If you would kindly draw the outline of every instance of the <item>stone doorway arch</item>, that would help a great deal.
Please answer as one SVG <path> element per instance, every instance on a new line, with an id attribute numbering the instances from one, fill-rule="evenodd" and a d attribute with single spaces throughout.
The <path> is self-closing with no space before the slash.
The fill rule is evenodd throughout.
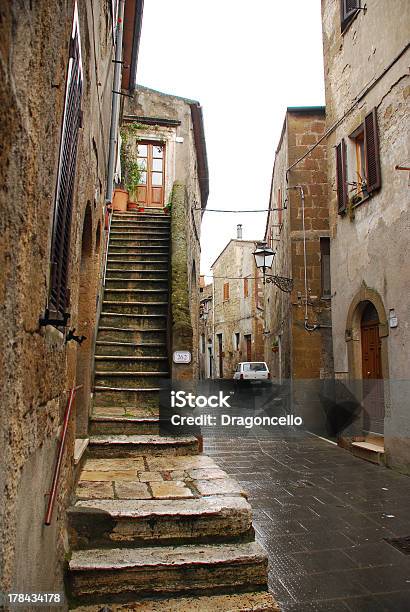
<path id="1" fill-rule="evenodd" d="M 351 381 L 360 381 L 361 400 L 364 409 L 362 426 L 364 434 L 373 434 L 382 435 L 384 431 L 385 386 L 383 381 L 389 378 L 388 353 L 388 345 L 389 325 L 382 299 L 378 292 L 363 285 L 351 303 L 348 313 L 345 337 L 347 344 L 349 375 Z"/>

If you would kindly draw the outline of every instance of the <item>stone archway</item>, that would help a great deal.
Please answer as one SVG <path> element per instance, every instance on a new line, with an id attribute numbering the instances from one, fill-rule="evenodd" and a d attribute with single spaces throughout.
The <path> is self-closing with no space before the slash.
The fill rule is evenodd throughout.
<path id="1" fill-rule="evenodd" d="M 378 292 L 363 285 L 351 303 L 348 313 L 345 336 L 347 344 L 349 373 L 350 381 L 360 381 L 360 395 L 363 408 L 363 416 L 362 429 L 365 436 L 376 434 L 383 435 L 384 429 L 385 394 L 386 390 L 383 381 L 389 378 L 388 355 L 388 344 L 389 326 L 382 299 Z M 370 364 L 373 358 L 374 363 Z"/>
<path id="2" fill-rule="evenodd" d="M 349 376 L 351 380 L 362 380 L 362 361 L 361 330 L 363 314 L 369 302 L 373 305 L 377 313 L 379 322 L 379 335 L 381 343 L 381 371 L 383 379 L 389 379 L 388 350 L 388 344 L 389 326 L 385 308 L 381 297 L 378 292 L 363 285 L 352 301 L 348 313 L 346 326 L 345 337 L 347 344 Z"/>
<path id="3" fill-rule="evenodd" d="M 76 335 L 86 337 L 82 344 L 77 346 L 76 373 L 76 384 L 83 387 L 77 391 L 76 402 L 76 437 L 83 437 L 87 435 L 90 408 L 91 386 L 91 362 L 92 340 L 92 330 L 94 315 L 93 301 L 95 301 L 94 294 L 94 288 L 93 227 L 91 207 L 88 202 L 85 213 L 82 232 L 81 249 L 81 255 L 79 275 L 78 309 L 77 316 Z"/>

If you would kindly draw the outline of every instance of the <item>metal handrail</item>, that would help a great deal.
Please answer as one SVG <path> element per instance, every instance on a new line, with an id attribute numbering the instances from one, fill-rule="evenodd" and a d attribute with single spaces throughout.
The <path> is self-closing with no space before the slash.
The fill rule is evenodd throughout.
<path id="1" fill-rule="evenodd" d="M 109 213 L 108 228 L 108 229 L 106 233 L 106 241 L 105 248 L 104 261 L 103 276 L 102 283 L 102 287 L 105 287 L 106 275 L 107 268 L 108 254 L 109 241 L 110 237 L 111 224 L 113 212 L 112 210 L 109 210 L 108 215 Z"/>
<path id="2" fill-rule="evenodd" d="M 48 526 L 51 524 L 52 517 L 57 491 L 58 483 L 64 451 L 69 420 L 70 418 L 72 407 L 77 390 L 81 388 L 84 385 L 79 385 L 70 390 L 66 408 L 60 442 L 52 483 L 45 519 L 45 525 Z"/>

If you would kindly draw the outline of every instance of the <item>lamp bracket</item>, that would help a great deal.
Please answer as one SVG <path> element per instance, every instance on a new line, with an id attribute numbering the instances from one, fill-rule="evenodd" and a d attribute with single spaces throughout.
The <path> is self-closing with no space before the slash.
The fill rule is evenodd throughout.
<path id="1" fill-rule="evenodd" d="M 265 283 L 271 283 L 278 287 L 282 291 L 287 293 L 291 293 L 293 286 L 293 279 L 274 275 L 265 275 Z"/>

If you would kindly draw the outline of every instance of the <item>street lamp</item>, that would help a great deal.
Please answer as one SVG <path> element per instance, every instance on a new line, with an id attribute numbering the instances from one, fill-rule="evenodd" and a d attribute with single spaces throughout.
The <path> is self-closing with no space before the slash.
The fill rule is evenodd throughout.
<path id="1" fill-rule="evenodd" d="M 263 270 L 263 284 L 272 283 L 276 285 L 281 291 L 289 293 L 293 290 L 293 279 L 274 275 L 266 275 L 266 269 L 271 269 L 276 253 L 264 243 L 257 244 L 254 254 L 256 267 Z"/>

